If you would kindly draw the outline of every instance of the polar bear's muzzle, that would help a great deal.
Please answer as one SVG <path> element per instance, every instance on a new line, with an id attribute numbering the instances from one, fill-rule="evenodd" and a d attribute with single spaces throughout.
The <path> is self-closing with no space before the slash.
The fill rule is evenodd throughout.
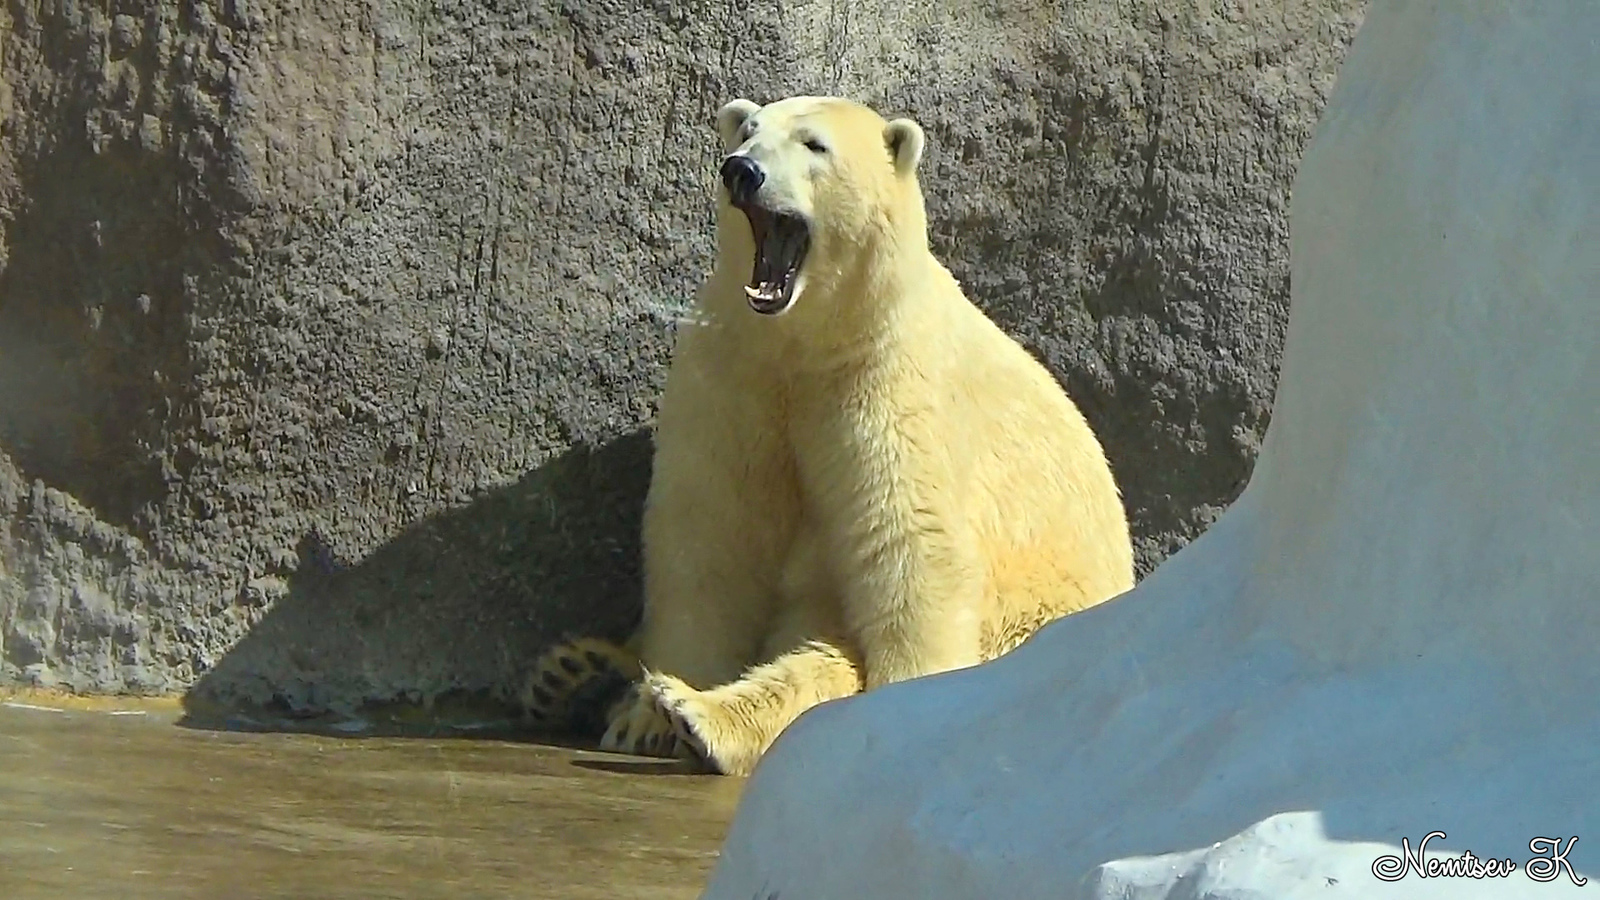
<path id="1" fill-rule="evenodd" d="M 744 289 L 751 309 L 762 315 L 777 315 L 787 311 L 799 295 L 800 271 L 810 246 L 810 231 L 806 219 L 800 215 L 770 208 L 758 195 L 766 177 L 759 164 L 746 156 L 733 155 L 725 159 L 720 172 L 733 206 L 744 212 L 750 226 L 755 248 L 752 276 Z"/>

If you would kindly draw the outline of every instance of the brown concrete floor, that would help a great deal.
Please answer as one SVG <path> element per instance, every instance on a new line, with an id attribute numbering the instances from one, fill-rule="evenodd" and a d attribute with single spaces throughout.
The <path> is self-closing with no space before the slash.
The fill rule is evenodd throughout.
<path id="1" fill-rule="evenodd" d="M 14 694 L 0 697 L 0 899 L 13 900 L 124 900 L 492 897 L 565 900 L 698 897 L 742 787 L 742 780 L 681 774 L 641 761 L 510 741 L 461 738 L 363 737 L 197 730 L 178 726 L 176 704 L 107 700 L 58 700 Z"/>

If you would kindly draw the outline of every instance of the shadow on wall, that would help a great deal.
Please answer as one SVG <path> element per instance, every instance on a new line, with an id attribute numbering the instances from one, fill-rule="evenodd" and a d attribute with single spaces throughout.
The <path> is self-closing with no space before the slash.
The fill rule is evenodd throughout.
<path id="1" fill-rule="evenodd" d="M 353 566 L 333 557 L 319 536 L 310 532 L 299 542 L 300 564 L 289 580 L 257 579 L 245 587 L 255 602 L 271 608 L 185 695 L 185 725 L 203 728 L 300 729 L 326 725 L 356 732 L 461 725 L 464 717 L 502 732 L 514 713 L 505 693 L 548 642 L 576 632 L 622 639 L 637 621 L 640 609 L 638 537 L 653 444 L 644 428 L 597 447 L 574 447 L 508 485 L 466 504 L 417 521 Z M 357 697 L 370 699 L 359 709 L 347 704 Z"/>
<path id="2" fill-rule="evenodd" d="M 0 416 L 0 442 L 24 471 L 75 496 L 115 526 L 138 533 L 150 523 L 137 521 L 140 509 L 167 492 L 159 448 L 183 411 L 192 406 L 193 384 L 186 292 L 211 275 L 223 253 L 209 218 L 185 208 L 181 201 L 185 188 L 160 161 L 108 153 L 102 157 L 75 149 L 58 152 L 23 170 L 33 202 L 0 237 L 0 280 Z"/>

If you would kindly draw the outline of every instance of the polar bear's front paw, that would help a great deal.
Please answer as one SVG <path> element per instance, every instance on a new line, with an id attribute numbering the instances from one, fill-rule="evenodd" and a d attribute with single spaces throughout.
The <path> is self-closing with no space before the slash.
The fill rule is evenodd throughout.
<path id="1" fill-rule="evenodd" d="M 715 692 L 699 691 L 672 675 L 654 673 L 645 675 L 643 690 L 654 698 L 657 706 L 674 728 L 679 743 L 710 771 L 730 775 L 748 775 L 760 754 L 760 749 L 752 745 Z"/>
<path id="2" fill-rule="evenodd" d="M 655 673 L 646 675 L 640 690 L 652 698 L 654 706 L 674 731 L 677 740 L 700 761 L 715 767 L 715 761 L 703 734 L 704 727 L 709 724 L 713 711 L 700 692 L 680 679 L 670 675 Z"/>
<path id="3" fill-rule="evenodd" d="M 652 694 L 636 681 L 619 704 L 619 712 L 613 717 L 600 741 L 600 750 L 635 755 L 670 758 L 681 757 L 685 754 L 673 725 L 658 707 Z"/>

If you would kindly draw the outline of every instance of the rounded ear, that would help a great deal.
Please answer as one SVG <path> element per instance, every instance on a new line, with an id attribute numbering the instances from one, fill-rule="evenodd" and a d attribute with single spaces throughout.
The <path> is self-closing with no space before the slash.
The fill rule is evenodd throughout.
<path id="1" fill-rule="evenodd" d="M 725 151 L 732 151 L 741 143 L 737 137 L 737 133 L 747 119 L 761 107 L 748 99 L 739 98 L 728 102 L 719 109 L 716 115 L 716 124 Z"/>
<path id="2" fill-rule="evenodd" d="M 916 122 L 908 118 L 901 118 L 888 122 L 883 135 L 897 174 L 905 176 L 914 172 L 919 164 L 924 150 L 925 140 L 924 132 Z"/>

